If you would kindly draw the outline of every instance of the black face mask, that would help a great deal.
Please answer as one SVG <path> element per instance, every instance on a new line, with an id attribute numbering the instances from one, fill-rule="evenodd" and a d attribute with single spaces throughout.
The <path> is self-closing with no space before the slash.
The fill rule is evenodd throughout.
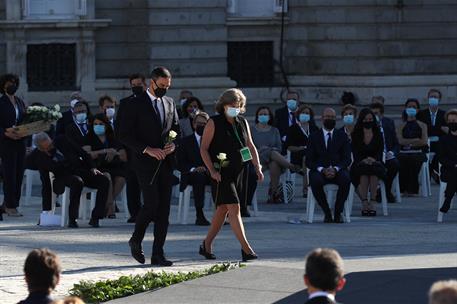
<path id="1" fill-rule="evenodd" d="M 157 87 L 158 88 L 154 89 L 154 95 L 159 98 L 161 98 L 166 95 L 167 91 L 168 90 L 164 88 L 160 88 L 155 81 L 154 82 Z"/>
<path id="2" fill-rule="evenodd" d="M 131 89 L 134 95 L 137 96 L 143 93 L 143 86 L 133 86 Z"/>
<path id="3" fill-rule="evenodd" d="M 447 124 L 449 128 L 449 130 L 453 132 L 457 131 L 457 123 L 455 122 L 451 122 Z"/>
<path id="4" fill-rule="evenodd" d="M 332 119 L 324 119 L 323 121 L 323 125 L 325 129 L 330 130 L 334 129 L 336 124 L 336 120 Z"/>
<path id="5" fill-rule="evenodd" d="M 17 86 L 14 84 L 7 86 L 5 91 L 7 91 L 5 92 L 9 95 L 14 95 L 17 90 Z"/>
<path id="6" fill-rule="evenodd" d="M 362 122 L 362 124 L 363 128 L 367 129 L 371 129 L 375 126 L 375 122 L 374 121 L 370 121 L 368 122 Z"/>
<path id="7" fill-rule="evenodd" d="M 202 136 L 204 131 L 205 126 L 199 125 L 197 126 L 196 127 L 195 132 L 200 136 Z"/>

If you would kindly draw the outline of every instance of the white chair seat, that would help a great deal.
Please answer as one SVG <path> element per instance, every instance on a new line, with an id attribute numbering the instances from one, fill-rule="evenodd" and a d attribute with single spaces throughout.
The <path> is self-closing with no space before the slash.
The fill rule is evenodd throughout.
<path id="1" fill-rule="evenodd" d="M 97 190 L 92 188 L 84 187 L 82 190 L 80 198 L 79 215 L 80 218 L 87 219 L 87 215 L 95 206 Z M 70 193 L 70 188 L 65 186 L 65 190 L 62 199 L 61 210 L 62 208 L 61 215 L 61 227 L 65 227 L 68 222 Z M 87 200 L 87 193 L 90 193 L 90 201 Z M 88 206 L 90 208 L 88 211 Z"/>
<path id="2" fill-rule="evenodd" d="M 189 212 L 192 187 L 193 186 L 189 185 L 183 191 L 179 193 L 178 207 L 177 220 L 182 224 L 187 224 L 187 220 Z M 211 201 L 211 187 L 209 185 L 205 186 L 205 192 L 209 192 L 210 194 L 206 193 L 205 196 L 205 209 L 210 208 L 214 208 L 210 206 L 213 205 Z"/>

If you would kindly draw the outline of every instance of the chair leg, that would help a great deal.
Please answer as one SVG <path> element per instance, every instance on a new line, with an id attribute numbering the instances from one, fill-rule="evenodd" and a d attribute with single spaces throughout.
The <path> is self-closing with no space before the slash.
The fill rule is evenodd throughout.
<path id="1" fill-rule="evenodd" d="M 125 215 L 124 214 L 125 219 L 128 219 L 130 215 L 129 213 L 128 206 L 127 194 L 126 190 L 126 186 L 125 185 L 121 193 L 121 196 L 123 208 Z"/>
<path id="2" fill-rule="evenodd" d="M 351 218 L 352 212 L 353 204 L 355 189 L 351 182 L 348 197 L 345 203 L 345 219 L 346 223 L 350 223 L 351 222 Z"/>
<path id="3" fill-rule="evenodd" d="M 33 182 L 34 172 L 35 171 L 27 170 L 26 175 L 25 195 L 25 204 L 23 205 L 30 206 L 31 204 L 31 198 Z"/>
<path id="4" fill-rule="evenodd" d="M 189 186 L 184 190 L 183 209 L 183 217 L 181 223 L 185 225 L 186 223 L 187 225 L 187 217 L 188 219 L 190 200 L 191 189 Z"/>
<path id="5" fill-rule="evenodd" d="M 96 191 L 92 191 L 91 193 L 90 204 L 89 215 L 91 219 L 92 215 L 92 210 L 94 210 L 96 202 L 96 196 L 97 192 Z"/>
<path id="6" fill-rule="evenodd" d="M 258 203 L 257 196 L 257 192 L 256 190 L 253 196 L 252 202 L 253 212 L 254 210 L 253 215 L 256 216 L 258 215 Z"/>
<path id="7" fill-rule="evenodd" d="M 399 183 L 399 175 L 398 172 L 394 179 L 392 184 L 395 189 L 396 202 L 399 203 L 401 203 L 401 195 Z"/>
<path id="8" fill-rule="evenodd" d="M 381 198 L 383 211 L 383 215 L 386 216 L 388 215 L 388 210 L 387 201 L 386 190 L 385 183 L 382 181 L 380 181 L 381 194 Z"/>
<path id="9" fill-rule="evenodd" d="M 65 227 L 66 221 L 67 221 L 69 204 L 69 194 L 70 190 L 67 186 L 62 196 L 61 213 L 61 227 Z"/>
<path id="10" fill-rule="evenodd" d="M 177 219 L 178 223 L 182 222 L 182 207 L 184 196 L 183 192 L 181 192 L 179 193 L 178 204 Z"/>
<path id="11" fill-rule="evenodd" d="M 444 213 L 440 212 L 439 210 L 442 206 L 444 202 L 444 193 L 447 185 L 448 184 L 444 182 L 440 182 L 440 187 L 438 201 L 438 209 L 437 222 L 439 223 L 443 222 L 443 219 Z"/>
<path id="12" fill-rule="evenodd" d="M 312 192 L 311 187 L 308 187 L 307 205 L 306 214 L 307 222 L 309 223 L 313 223 L 315 205 L 316 203 L 314 196 Z"/>

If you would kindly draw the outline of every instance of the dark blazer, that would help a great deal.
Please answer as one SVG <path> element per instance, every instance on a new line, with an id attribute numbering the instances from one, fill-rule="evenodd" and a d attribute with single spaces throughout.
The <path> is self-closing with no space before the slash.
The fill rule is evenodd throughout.
<path id="1" fill-rule="evenodd" d="M 338 167 L 341 169 L 347 169 L 351 162 L 351 146 L 348 138 L 344 131 L 334 129 L 329 151 L 327 151 L 324 140 L 324 135 L 322 129 L 319 129 L 318 131 L 311 133 L 306 154 L 306 166 L 311 170 L 317 170 L 318 167 Z"/>
<path id="2" fill-rule="evenodd" d="M 74 143 L 80 147 L 84 146 L 86 141 L 87 133 L 84 137 L 76 123 L 76 122 L 73 121 L 72 123 L 67 125 L 65 131 L 65 136 Z M 87 129 L 91 126 L 87 125 Z"/>
<path id="3" fill-rule="evenodd" d="M 142 94 L 135 97 L 125 104 L 121 118 L 120 127 L 117 131 L 120 141 L 130 149 L 132 154 L 132 163 L 133 167 L 142 172 L 148 171 L 148 175 L 152 177 L 154 172 L 150 169 L 158 166 L 158 161 L 150 156 L 144 154 L 143 152 L 147 147 L 156 148 L 163 148 L 168 135 L 171 130 L 177 132 L 177 138 L 179 138 L 179 128 L 178 117 L 175 104 L 172 98 L 165 96 L 162 99 L 165 116 L 163 125 L 154 108 L 152 101 L 146 91 Z M 174 155 L 167 156 L 166 162 L 172 166 Z"/>
<path id="4" fill-rule="evenodd" d="M 191 168 L 205 166 L 200 153 L 200 148 L 198 144 L 194 133 L 181 139 L 178 151 L 177 152 L 178 169 L 181 173 L 181 188 L 185 189 L 188 183 L 187 182 Z"/>
<path id="5" fill-rule="evenodd" d="M 124 117 L 125 108 L 129 101 L 132 101 L 135 96 L 133 94 L 129 96 L 120 100 L 119 105 L 116 116 L 116 118 L 114 121 L 114 127 L 116 131 L 115 134 L 118 139 L 118 134 L 117 130 L 119 130 L 120 129 L 122 120 Z"/>
<path id="6" fill-rule="evenodd" d="M 333 301 L 327 297 L 323 296 L 319 297 L 316 297 L 311 299 L 304 303 L 307 304 L 336 304 L 338 303 Z"/>
<path id="7" fill-rule="evenodd" d="M 66 131 L 66 127 L 70 124 L 74 122 L 73 117 L 72 111 L 70 110 L 68 110 L 62 113 L 62 117 L 57 121 L 56 125 L 56 129 L 55 134 L 56 136 L 63 135 L 64 135 Z"/>
<path id="8" fill-rule="evenodd" d="M 47 292 L 31 292 L 26 299 L 19 302 L 18 304 L 50 304 L 54 301 L 53 300 Z"/>
<path id="9" fill-rule="evenodd" d="M 280 108 L 275 111 L 274 120 L 274 126 L 280 131 L 281 140 L 285 135 L 286 137 L 289 129 L 289 111 L 287 106 L 283 106 L 285 107 Z"/>
<path id="10" fill-rule="evenodd" d="M 381 121 L 381 125 L 383 129 L 386 148 L 387 151 L 392 151 L 396 156 L 399 152 L 400 146 L 398 142 L 398 137 L 397 139 L 395 124 L 393 120 L 389 118 L 385 117 L 383 117 Z"/>
<path id="11" fill-rule="evenodd" d="M 439 145 L 440 149 L 439 150 L 438 157 L 439 161 L 442 165 L 440 170 L 441 172 L 441 177 L 443 181 L 448 182 L 449 180 L 453 180 L 457 179 L 456 172 L 457 174 L 457 168 L 455 167 L 457 164 L 457 136 L 453 136 L 452 134 L 446 134 L 440 138 Z"/>
<path id="12" fill-rule="evenodd" d="M 16 121 L 16 112 L 14 107 L 9 99 L 8 95 L 2 95 L 0 98 L 0 150 L 3 145 L 14 142 L 20 142 L 21 140 L 16 141 L 4 136 L 6 129 L 19 125 L 23 120 L 26 110 L 24 102 L 19 98 L 15 97 L 18 109 L 19 115 Z"/>
<path id="13" fill-rule="evenodd" d="M 293 146 L 303 146 L 307 147 L 309 139 L 303 132 L 298 123 L 293 125 L 288 128 L 287 138 L 285 144 L 286 147 Z M 305 156 L 306 150 L 302 151 L 296 152 L 291 153 L 291 163 L 296 164 L 301 166 L 303 162 L 303 157 Z M 309 130 L 310 134 L 318 130 L 316 126 L 309 124 Z"/>
<path id="14" fill-rule="evenodd" d="M 431 115 L 430 116 L 430 111 L 427 107 L 427 109 L 420 110 L 417 115 L 417 119 L 423 122 L 427 125 L 428 136 L 441 136 L 445 134 L 441 129 L 442 126 L 446 126 L 445 117 L 445 111 L 440 109 L 437 110 L 435 121 L 435 126 L 432 126 Z"/>

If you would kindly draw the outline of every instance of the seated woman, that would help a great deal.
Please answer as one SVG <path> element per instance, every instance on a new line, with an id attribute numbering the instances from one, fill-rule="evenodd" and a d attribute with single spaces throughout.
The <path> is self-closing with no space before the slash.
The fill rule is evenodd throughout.
<path id="1" fill-rule="evenodd" d="M 185 137 L 194 134 L 193 123 L 194 118 L 197 113 L 204 110 L 203 106 L 201 102 L 198 98 L 192 96 L 192 97 L 187 98 L 183 105 L 182 110 L 182 117 L 179 121 L 181 137 Z"/>
<path id="2" fill-rule="evenodd" d="M 115 218 L 115 207 L 114 200 L 122 190 L 125 184 L 125 180 L 127 156 L 126 151 L 120 143 L 115 139 L 113 130 L 109 121 L 103 113 L 101 113 L 94 116 L 90 121 L 90 125 L 88 135 L 86 136 L 85 145 L 83 149 L 87 151 L 96 162 L 96 167 L 108 177 L 111 179 L 111 185 L 106 205 L 106 213 L 108 218 Z"/>
<path id="3" fill-rule="evenodd" d="M 445 115 L 445 120 L 449 129 L 449 133 L 441 137 L 439 141 L 440 153 L 438 153 L 439 157 L 439 162 L 442 164 L 440 169 L 441 173 L 440 177 L 442 181 L 447 183 L 444 196 L 445 197 L 444 202 L 439 211 L 446 214 L 450 208 L 452 200 L 457 190 L 457 109 L 451 109 Z"/>
<path id="4" fill-rule="evenodd" d="M 303 173 L 303 197 L 307 197 L 308 181 L 308 177 L 306 173 L 305 157 L 305 153 L 307 148 L 309 136 L 310 134 L 318 129 L 313 122 L 314 120 L 314 113 L 310 107 L 306 105 L 301 105 L 296 112 L 296 116 L 298 119 L 298 123 L 293 125 L 289 128 L 287 136 L 286 143 L 287 150 L 291 152 L 291 163 L 299 167 Z"/>
<path id="5" fill-rule="evenodd" d="M 417 99 L 408 99 L 405 104 L 405 109 L 402 114 L 403 122 L 397 129 L 397 135 L 400 146 L 400 151 L 398 157 L 400 164 L 399 175 L 400 191 L 407 196 L 417 194 L 419 189 L 418 176 L 420 172 L 422 164 L 427 160 L 426 154 L 428 150 L 427 126 L 423 123 L 417 120 L 416 117 L 419 107 L 419 103 Z"/>
<path id="6" fill-rule="evenodd" d="M 382 161 L 383 157 L 384 145 L 382 134 L 371 109 L 365 108 L 360 113 L 352 133 L 352 145 L 353 161 L 350 172 L 352 183 L 357 187 L 359 195 L 362 201 L 362 216 L 376 216 L 376 208 L 374 204 L 376 196 L 379 179 L 385 179 L 386 171 Z M 370 200 L 368 200 L 368 191 L 370 191 Z"/>
<path id="7" fill-rule="evenodd" d="M 260 160 L 262 167 L 267 168 L 270 172 L 270 185 L 268 194 L 269 196 L 268 203 L 279 203 L 281 200 L 281 196 L 278 192 L 279 181 L 281 173 L 284 169 L 291 169 L 293 172 L 297 170 L 296 166 L 290 164 L 282 154 L 281 156 L 281 140 L 279 130 L 272 126 L 273 122 L 273 115 L 271 109 L 268 107 L 262 106 L 257 109 L 255 117 L 255 127 L 251 129 L 253 141 L 258 151 Z"/>
<path id="8" fill-rule="evenodd" d="M 357 117 L 357 108 L 351 104 L 346 104 L 342 109 L 341 114 L 343 122 L 343 127 L 341 127 L 341 130 L 343 130 L 351 141 L 351 136 L 354 129 L 354 125 Z"/>

